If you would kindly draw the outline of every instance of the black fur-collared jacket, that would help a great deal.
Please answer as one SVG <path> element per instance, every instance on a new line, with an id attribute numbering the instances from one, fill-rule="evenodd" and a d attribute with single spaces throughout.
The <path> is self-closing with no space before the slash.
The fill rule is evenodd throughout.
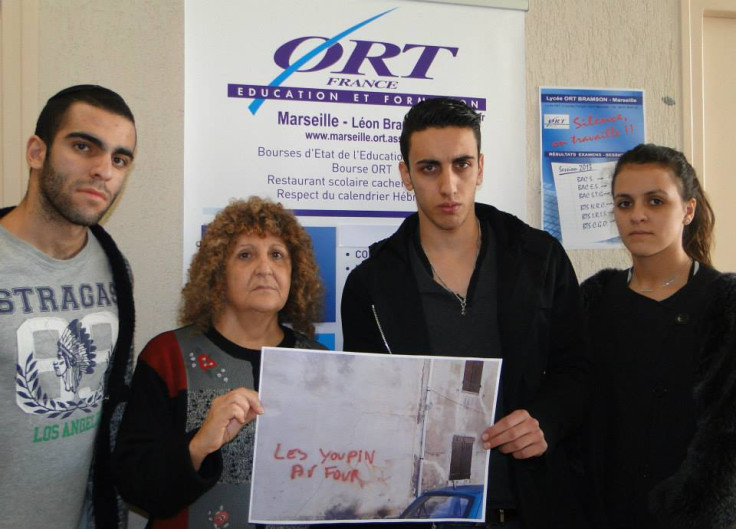
<path id="1" fill-rule="evenodd" d="M 736 529 L 736 274 L 720 274 L 709 288 L 712 297 L 706 309 L 702 354 L 708 361 L 693 391 L 697 413 L 697 425 L 683 462 L 674 474 L 657 485 L 649 495 L 649 507 L 662 526 L 671 529 Z M 583 284 L 584 305 L 588 308 L 593 307 L 599 302 L 607 283 L 622 271 L 604 269 Z"/>
<path id="2" fill-rule="evenodd" d="M 650 497 L 650 505 L 659 518 L 671 529 L 733 529 L 736 525 L 736 274 L 723 274 L 715 291 L 715 296 L 709 310 L 708 319 L 711 323 L 711 331 L 706 338 L 706 350 L 715 351 L 714 360 L 703 380 L 695 389 L 695 399 L 701 414 L 699 418 L 696 432 L 688 448 L 686 459 L 675 474 L 655 488 Z"/>

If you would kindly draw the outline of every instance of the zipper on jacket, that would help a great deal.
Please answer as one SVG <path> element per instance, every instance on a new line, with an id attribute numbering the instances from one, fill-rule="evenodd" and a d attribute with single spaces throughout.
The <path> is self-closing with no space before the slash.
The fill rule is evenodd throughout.
<path id="1" fill-rule="evenodd" d="M 374 304 L 370 305 L 379 331 L 386 349 L 390 355 L 392 352 L 388 344 L 384 333 L 377 314 L 376 308 Z"/>

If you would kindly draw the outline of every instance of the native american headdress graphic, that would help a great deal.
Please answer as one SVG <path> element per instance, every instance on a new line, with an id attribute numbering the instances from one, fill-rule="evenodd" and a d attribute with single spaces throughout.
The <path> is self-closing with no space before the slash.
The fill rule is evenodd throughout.
<path id="1" fill-rule="evenodd" d="M 63 378 L 65 390 L 76 393 L 83 375 L 92 373 L 95 367 L 96 347 L 87 331 L 77 318 L 66 327 L 57 343 L 57 359 L 54 363 L 54 369 L 57 375 Z"/>

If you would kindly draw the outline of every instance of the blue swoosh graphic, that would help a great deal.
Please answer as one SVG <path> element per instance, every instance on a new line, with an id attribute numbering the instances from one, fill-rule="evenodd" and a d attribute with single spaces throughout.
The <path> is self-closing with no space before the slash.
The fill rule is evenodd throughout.
<path id="1" fill-rule="evenodd" d="M 365 20 L 349 28 L 333 37 L 304 55 L 275 78 L 268 86 L 273 87 L 279 86 L 302 66 L 318 54 L 330 47 L 346 36 L 366 25 L 398 8 L 392 8 Z M 253 100 L 249 107 L 251 114 L 255 115 L 258 110 L 264 102 L 263 98 Z"/>

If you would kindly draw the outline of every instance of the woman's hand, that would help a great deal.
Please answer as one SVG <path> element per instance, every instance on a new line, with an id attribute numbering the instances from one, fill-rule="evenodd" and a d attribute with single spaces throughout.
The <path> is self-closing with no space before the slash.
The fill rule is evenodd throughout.
<path id="1" fill-rule="evenodd" d="M 189 450 L 194 468 L 198 472 L 205 457 L 221 448 L 225 444 L 232 440 L 245 425 L 264 412 L 256 391 L 244 388 L 238 388 L 214 399 L 204 421 L 199 430 L 190 441 Z"/>

